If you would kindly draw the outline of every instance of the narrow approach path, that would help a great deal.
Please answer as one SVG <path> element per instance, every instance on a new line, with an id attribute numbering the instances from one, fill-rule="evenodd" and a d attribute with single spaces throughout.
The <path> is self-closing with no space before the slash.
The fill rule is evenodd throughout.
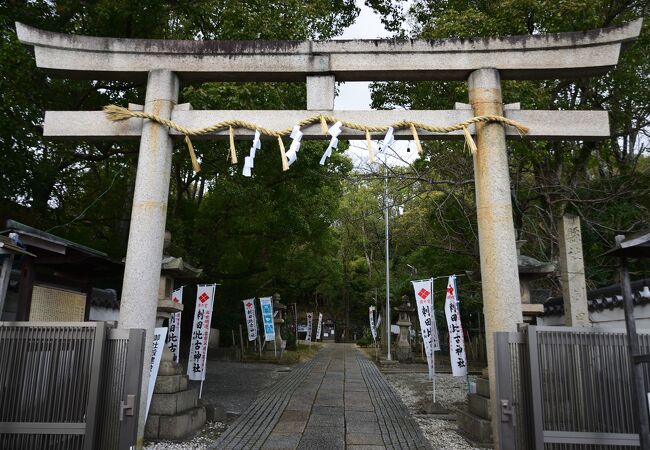
<path id="1" fill-rule="evenodd" d="M 295 368 L 289 376 L 285 377 L 262 394 L 248 409 L 210 448 L 220 449 L 428 449 L 429 445 L 421 433 L 417 425 L 384 377 L 372 362 L 351 344 L 328 344 L 309 362 Z"/>

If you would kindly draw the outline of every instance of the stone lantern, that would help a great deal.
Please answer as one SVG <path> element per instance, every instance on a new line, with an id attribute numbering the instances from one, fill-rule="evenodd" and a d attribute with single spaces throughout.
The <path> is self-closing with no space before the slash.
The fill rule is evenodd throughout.
<path id="1" fill-rule="evenodd" d="M 556 268 L 555 264 L 548 262 L 543 262 L 531 257 L 521 254 L 521 247 L 525 244 L 526 240 L 519 240 L 517 243 L 517 254 L 522 310 L 524 321 L 530 323 L 535 316 L 543 315 L 544 309 L 543 304 L 537 304 L 531 303 L 531 283 L 535 280 L 543 278 L 555 272 Z"/>
<path id="2" fill-rule="evenodd" d="M 275 344 L 278 351 L 281 349 L 282 338 L 281 335 L 281 328 L 285 321 L 284 317 L 285 317 L 287 306 L 281 303 L 281 298 L 280 294 L 276 292 L 273 296 L 273 304 L 274 318 L 273 318 L 275 333 Z M 274 348 L 269 347 L 270 351 Z"/>
<path id="3" fill-rule="evenodd" d="M 402 298 L 402 304 L 394 309 L 398 312 L 398 319 L 397 324 L 399 327 L 399 334 L 397 346 L 397 358 L 399 362 L 410 362 L 413 360 L 410 342 L 410 334 L 409 330 L 412 324 L 410 318 L 411 314 L 416 310 L 411 306 L 408 295 L 404 295 Z"/>
<path id="4" fill-rule="evenodd" d="M 199 404 L 197 389 L 188 386 L 187 376 L 181 365 L 173 361 L 173 356 L 168 345 L 164 344 L 158 375 L 155 381 L 154 391 L 145 429 L 145 437 L 152 440 L 163 439 L 181 439 L 202 427 L 206 420 L 206 412 L 205 407 Z M 161 327 L 165 320 L 169 319 L 171 314 L 183 311 L 183 304 L 173 301 L 172 296 L 175 280 L 184 279 L 195 279 L 201 274 L 203 270 L 192 267 L 179 258 L 163 254 L 159 287 L 156 323 L 156 327 Z M 172 234 L 165 232 L 165 240 L 164 253 L 168 252 Z"/>

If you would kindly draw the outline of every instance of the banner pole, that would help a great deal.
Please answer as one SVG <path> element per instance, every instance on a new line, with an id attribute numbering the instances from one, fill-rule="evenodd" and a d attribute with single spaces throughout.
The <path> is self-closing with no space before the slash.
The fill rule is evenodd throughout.
<path id="1" fill-rule="evenodd" d="M 274 355 L 277 359 L 277 342 L 275 338 L 273 339 L 274 345 Z"/>
<path id="2" fill-rule="evenodd" d="M 244 342 L 243 338 L 242 327 L 240 323 L 239 325 L 240 343 L 240 360 L 243 360 L 244 352 Z M 247 342 L 247 347 L 248 345 L 248 340 Z"/>
<path id="3" fill-rule="evenodd" d="M 202 379 L 200 384 L 199 399 L 203 398 L 202 397 L 202 393 L 203 383 L 204 379 Z"/>
<path id="4" fill-rule="evenodd" d="M 432 319 L 431 328 L 432 326 L 431 335 L 431 354 L 432 366 L 431 370 L 432 376 L 432 383 L 433 403 L 435 406 L 436 400 L 436 384 L 435 379 L 436 375 L 435 368 L 435 351 L 433 326 L 436 323 L 434 313 L 435 315 L 434 298 L 434 280 L 435 279 L 431 278 L 431 303 Z"/>

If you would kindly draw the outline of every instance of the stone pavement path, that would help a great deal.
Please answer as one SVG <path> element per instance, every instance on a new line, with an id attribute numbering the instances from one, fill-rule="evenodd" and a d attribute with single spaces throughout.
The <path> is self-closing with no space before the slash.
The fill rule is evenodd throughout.
<path id="1" fill-rule="evenodd" d="M 377 367 L 363 354 L 351 344 L 328 344 L 309 362 L 294 368 L 291 374 L 283 378 L 260 395 L 248 409 L 210 448 L 219 449 L 417 449 L 430 448 L 415 422 Z"/>

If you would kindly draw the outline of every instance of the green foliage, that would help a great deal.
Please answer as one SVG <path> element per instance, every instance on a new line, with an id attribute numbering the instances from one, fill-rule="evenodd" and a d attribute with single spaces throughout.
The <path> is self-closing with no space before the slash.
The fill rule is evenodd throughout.
<path id="1" fill-rule="evenodd" d="M 356 344 L 361 347 L 367 347 L 371 345 L 372 344 L 372 340 L 370 336 L 366 335 L 365 334 L 362 338 L 358 339 L 357 338 Z"/>
<path id="2" fill-rule="evenodd" d="M 296 351 L 297 349 L 297 342 L 296 337 L 293 333 L 289 331 L 287 334 L 287 339 L 286 350 L 289 351 Z"/>
<path id="3" fill-rule="evenodd" d="M 624 52 L 616 69 L 602 77 L 556 81 L 504 81 L 504 103 L 521 102 L 522 109 L 604 109 L 610 111 L 612 138 L 601 142 L 511 142 L 509 146 L 513 210 L 517 237 L 528 242 L 523 249 L 523 253 L 548 261 L 558 261 L 557 221 L 565 212 L 581 216 L 586 265 L 590 288 L 615 281 L 614 262 L 601 255 L 613 245 L 615 235 L 646 228 L 650 225 L 648 210 L 648 112 L 650 108 L 650 61 L 648 57 L 650 34 L 646 20 L 639 39 Z M 573 0 L 553 3 L 537 0 L 510 0 L 498 3 L 457 1 L 438 2 L 425 0 L 414 1 L 406 11 L 400 1 L 373 1 L 368 2 L 383 12 L 386 7 L 412 24 L 412 37 L 431 39 L 460 38 L 580 31 L 617 25 L 647 15 L 649 2 L 614 2 Z M 415 192 L 429 192 L 416 198 L 405 209 L 402 223 L 396 225 L 395 236 L 401 225 L 407 226 L 408 235 L 429 245 L 420 249 L 413 249 L 406 258 L 416 267 L 426 267 L 436 274 L 478 269 L 478 252 L 473 189 L 471 156 L 460 150 L 461 144 L 426 143 L 427 157 L 408 169 L 408 176 L 419 181 L 414 184 Z M 373 84 L 373 106 L 377 108 L 450 109 L 455 101 L 467 102 L 466 83 L 418 82 L 386 82 Z M 557 278 L 552 278 L 550 287 L 558 294 Z M 416 231 L 425 223 L 430 227 L 424 234 Z M 643 274 L 643 265 L 638 265 L 639 274 Z"/>

